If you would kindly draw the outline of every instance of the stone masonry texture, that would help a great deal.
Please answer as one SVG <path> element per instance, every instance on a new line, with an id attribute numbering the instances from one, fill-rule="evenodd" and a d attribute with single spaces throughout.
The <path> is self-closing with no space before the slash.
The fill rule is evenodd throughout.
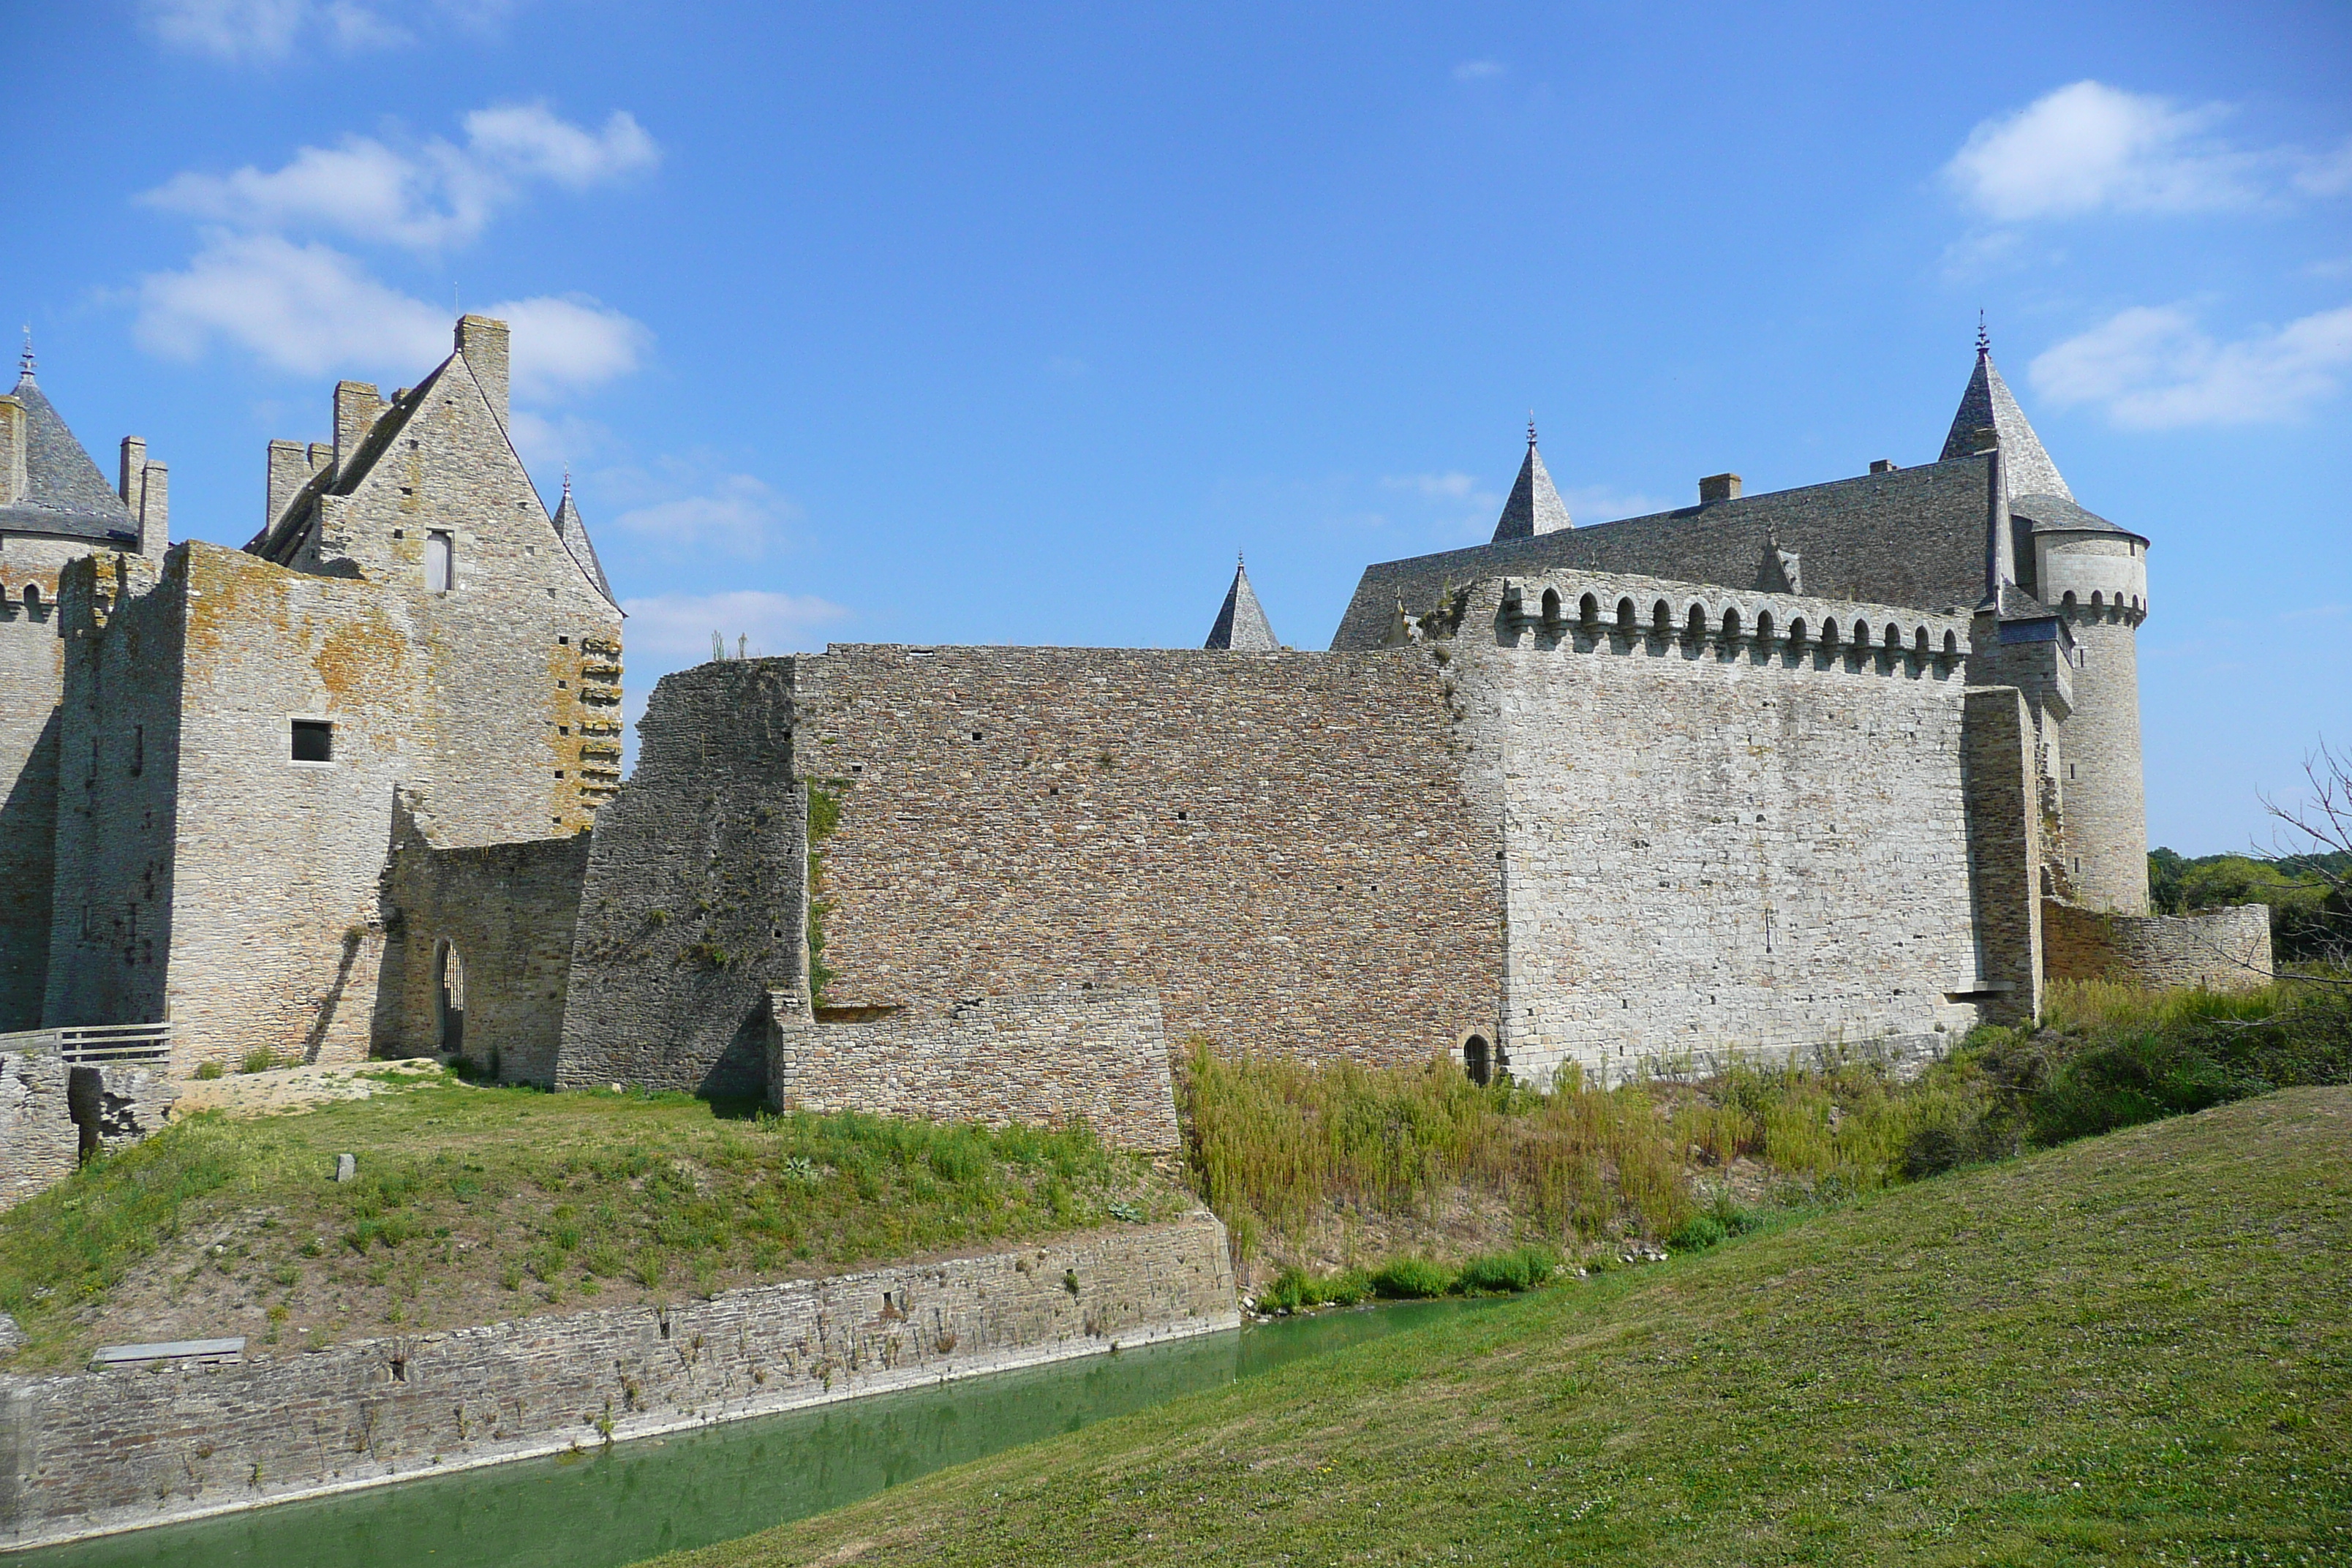
<path id="1" fill-rule="evenodd" d="M 778 1111 L 852 1110 L 888 1117 L 975 1121 L 996 1126 L 1085 1121 L 1110 1144 L 1156 1152 L 1173 1152 L 1180 1144 L 1169 1057 L 1157 994 L 1139 988 L 1098 989 L 1083 986 L 959 1003 L 942 1018 L 900 1016 L 863 1023 L 819 1023 L 807 1018 L 794 995 L 775 997 L 767 1060 L 770 1102 Z"/>
<path id="2" fill-rule="evenodd" d="M 0 1539 L 19 1546 L 92 1529 L 122 1529 L 485 1461 L 552 1452 L 1019 1365 L 1238 1326 L 1224 1228 L 1203 1212 L 1180 1221 L 1071 1235 L 1005 1252 L 739 1290 L 669 1307 L 607 1310 L 338 1345 L 325 1352 L 190 1370 L 161 1367 L 0 1382 Z"/>
<path id="3" fill-rule="evenodd" d="M 2273 978 L 2273 955 L 2268 906 L 2248 905 L 2178 917 L 2124 915 L 2046 899 L 2042 905 L 2048 973 L 2054 980 L 2120 980 L 2153 988 L 2196 987 L 2222 992 L 2260 987 Z"/>

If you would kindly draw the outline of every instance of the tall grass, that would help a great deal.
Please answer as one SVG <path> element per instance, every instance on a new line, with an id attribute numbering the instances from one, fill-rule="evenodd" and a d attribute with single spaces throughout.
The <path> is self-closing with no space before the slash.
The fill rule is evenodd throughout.
<path id="1" fill-rule="evenodd" d="M 1198 1038 L 1190 1043 L 1181 1086 L 1192 1163 L 1205 1197 L 1232 1227 L 1245 1256 L 1265 1230 L 1295 1235 L 1334 1205 L 1428 1216 L 1460 1185 L 1494 1192 L 1538 1237 L 1565 1240 L 1669 1235 L 1707 1204 L 1726 1168 L 1743 1158 L 1759 1161 L 1776 1176 L 1811 1187 L 1855 1192 L 1895 1180 L 1910 1139 L 1923 1124 L 1949 1116 L 1958 1095 L 1895 1087 L 1874 1063 L 1843 1062 L 1819 1068 L 1738 1065 L 1701 1086 L 1659 1080 L 1594 1089 L 1570 1068 L 1548 1093 L 1507 1084 L 1476 1087 L 1446 1059 L 1379 1070 L 1344 1062 L 1318 1068 L 1287 1058 L 1230 1056 Z"/>

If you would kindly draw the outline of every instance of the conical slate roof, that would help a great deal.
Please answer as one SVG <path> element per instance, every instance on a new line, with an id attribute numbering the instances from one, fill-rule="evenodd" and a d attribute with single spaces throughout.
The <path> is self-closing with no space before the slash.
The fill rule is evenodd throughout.
<path id="1" fill-rule="evenodd" d="M 1990 357 L 1989 349 L 1980 342 L 1975 368 L 1949 431 L 1939 461 L 1969 456 L 1977 452 L 1976 431 L 1989 427 L 1996 433 L 2010 496 L 2052 495 L 2072 502 L 2074 496 Z"/>
<path id="2" fill-rule="evenodd" d="M 1527 538 L 1570 529 L 1573 524 L 1540 458 L 1533 421 L 1529 422 L 1527 455 L 1503 510 L 1493 536 L 1495 542 Z"/>
<path id="3" fill-rule="evenodd" d="M 583 519 L 572 497 L 567 474 L 560 507 L 553 520 L 555 531 L 566 549 L 601 594 L 610 601 L 617 603 L 589 537 Z"/>
<path id="4" fill-rule="evenodd" d="M 1278 651 L 1281 647 L 1238 559 L 1231 587 L 1203 647 L 1238 651 Z"/>
<path id="5" fill-rule="evenodd" d="M 123 502 L 37 385 L 29 362 L 11 395 L 26 409 L 26 493 L 0 508 L 0 527 L 93 539 L 118 534 L 136 536 L 137 528 Z"/>

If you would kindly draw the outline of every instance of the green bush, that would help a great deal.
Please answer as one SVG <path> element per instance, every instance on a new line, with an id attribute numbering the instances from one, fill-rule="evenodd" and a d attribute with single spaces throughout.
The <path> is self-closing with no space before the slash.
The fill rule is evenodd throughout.
<path id="1" fill-rule="evenodd" d="M 1345 1270 L 1336 1275 L 1317 1277 L 1295 1266 L 1284 1269 L 1255 1299 L 1259 1311 L 1272 1313 L 1288 1313 L 1320 1306 L 1353 1306 L 1370 1294 L 1370 1284 L 1361 1270 Z"/>
<path id="2" fill-rule="evenodd" d="M 1408 1258 L 1390 1261 L 1371 1275 L 1369 1283 L 1373 1293 L 1384 1299 L 1400 1300 L 1435 1298 L 1447 1294 L 1456 1282 L 1454 1271 L 1431 1259 Z"/>
<path id="3" fill-rule="evenodd" d="M 239 1071 L 245 1074 L 253 1074 L 271 1070 L 278 1065 L 278 1056 L 269 1047 L 257 1047 L 247 1053 L 240 1063 Z"/>
<path id="4" fill-rule="evenodd" d="M 1666 1239 L 1666 1246 L 1673 1251 L 1704 1251 L 1722 1244 L 1732 1234 L 1723 1222 L 1711 1214 L 1694 1215 L 1676 1228 Z"/>
<path id="5" fill-rule="evenodd" d="M 202 1062 L 195 1070 L 194 1077 L 199 1080 L 209 1081 L 220 1079 L 224 1075 L 223 1064 L 216 1060 Z"/>
<path id="6" fill-rule="evenodd" d="M 1506 1293 L 1528 1290 L 1549 1282 L 1559 1266 L 1559 1256 L 1552 1247 L 1531 1244 L 1503 1253 L 1472 1258 L 1461 1267 L 1454 1289 L 1465 1293 Z"/>

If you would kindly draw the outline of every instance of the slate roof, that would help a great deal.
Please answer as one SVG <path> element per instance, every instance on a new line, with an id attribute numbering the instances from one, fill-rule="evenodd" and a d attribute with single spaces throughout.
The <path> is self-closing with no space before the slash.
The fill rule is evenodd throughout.
<path id="1" fill-rule="evenodd" d="M 1496 542 L 1531 537 L 1570 529 L 1574 525 L 1540 458 L 1533 424 L 1530 420 L 1527 452 L 1513 488 L 1504 506 L 1492 539 Z"/>
<path id="2" fill-rule="evenodd" d="M 1331 645 L 1335 649 L 1380 647 L 1391 628 L 1399 595 L 1412 613 L 1428 609 L 1443 589 L 1498 574 L 1533 574 L 1564 566 L 1749 590 L 1757 589 L 1765 551 L 1774 548 L 1800 555 L 1808 595 L 1939 610 L 1977 605 L 1983 597 L 1989 460 L 1974 456 L 1372 565 L 1365 571 Z"/>
<path id="3" fill-rule="evenodd" d="M 1240 651 L 1278 651 L 1281 647 L 1242 566 L 1238 560 L 1234 580 L 1215 622 L 1204 644 L 1204 648 Z"/>
<path id="4" fill-rule="evenodd" d="M 12 394 L 27 410 L 26 494 L 9 505 L 0 505 L 0 530 L 97 540 L 138 538 L 138 528 L 121 500 L 39 388 L 30 369 L 23 373 Z"/>
<path id="5" fill-rule="evenodd" d="M 1980 346 L 1973 372 L 1949 430 L 1940 457 L 1943 461 L 1976 453 L 1976 432 L 1990 426 L 1999 438 L 2009 490 L 2012 496 L 2053 495 L 2072 503 L 2073 494 L 1991 361 L 1989 350 Z"/>
<path id="6" fill-rule="evenodd" d="M 2021 494 L 2012 496 L 2009 505 L 2012 517 L 2030 521 L 2033 531 L 2101 531 L 2126 534 L 2130 531 L 2081 507 L 2070 498 L 2048 494 Z"/>

